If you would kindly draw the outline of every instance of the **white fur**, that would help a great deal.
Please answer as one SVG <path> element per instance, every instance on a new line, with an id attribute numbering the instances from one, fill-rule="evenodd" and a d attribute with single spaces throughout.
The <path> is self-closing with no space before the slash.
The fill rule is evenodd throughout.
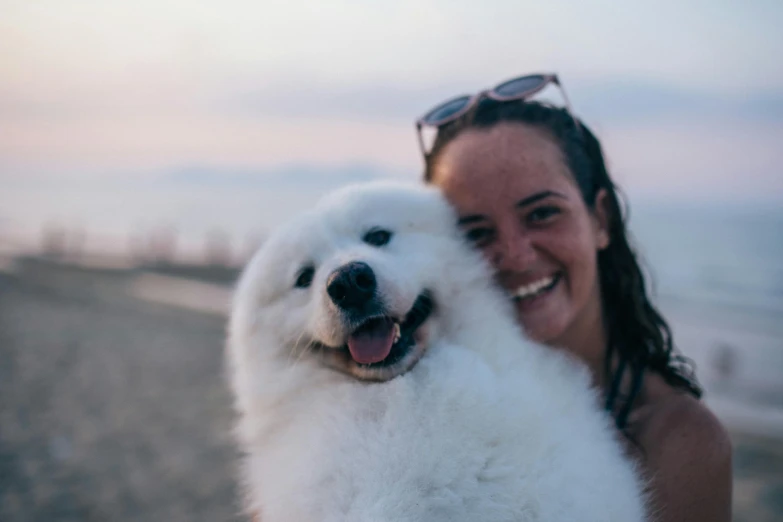
<path id="1" fill-rule="evenodd" d="M 457 236 L 454 213 L 435 190 L 421 187 L 376 184 L 339 191 L 322 201 L 316 208 L 270 238 L 248 266 L 239 283 L 229 330 L 228 354 L 239 419 L 236 435 L 245 455 L 243 470 L 247 510 L 258 513 L 263 522 L 485 521 L 608 522 L 644 521 L 643 486 L 631 463 L 624 458 L 609 419 L 600 408 L 584 368 L 557 352 L 525 340 L 517 325 L 509 300 L 492 284 L 489 266 Z M 369 263 L 379 279 L 379 288 L 392 309 L 403 314 L 424 287 L 433 291 L 437 309 L 427 326 L 427 353 L 408 373 L 383 383 L 364 382 L 324 366 L 306 346 L 313 340 L 339 346 L 347 335 L 325 293 L 325 279 L 333 269 L 353 259 Z M 395 233 L 389 245 L 379 248 L 363 244 L 362 235 L 373 226 L 387 227 Z M 314 263 L 318 269 L 310 289 L 293 288 L 297 272 L 304 263 Z"/>

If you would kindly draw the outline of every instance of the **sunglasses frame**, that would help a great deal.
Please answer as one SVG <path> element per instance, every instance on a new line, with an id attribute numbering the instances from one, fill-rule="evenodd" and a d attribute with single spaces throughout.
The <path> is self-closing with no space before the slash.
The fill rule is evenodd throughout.
<path id="1" fill-rule="evenodd" d="M 447 100 L 439 104 L 416 121 L 416 127 L 420 149 L 425 160 L 429 155 L 424 144 L 422 131 L 423 127 L 430 127 L 439 128 L 460 118 L 473 108 L 485 97 L 500 102 L 524 100 L 540 92 L 550 84 L 556 85 L 560 90 L 564 99 L 566 110 L 573 116 L 570 101 L 565 90 L 556 74 L 531 74 L 521 76 L 504 81 L 490 89 L 483 90 L 473 95 L 461 95 Z M 498 88 L 510 83 L 539 76 L 540 82 L 536 85 L 519 93 L 505 96 L 497 93 Z M 470 98 L 461 109 L 446 117 L 429 123 L 426 118 L 438 109 L 455 101 L 466 97 Z M 574 117 L 574 120 L 578 126 L 578 122 Z"/>

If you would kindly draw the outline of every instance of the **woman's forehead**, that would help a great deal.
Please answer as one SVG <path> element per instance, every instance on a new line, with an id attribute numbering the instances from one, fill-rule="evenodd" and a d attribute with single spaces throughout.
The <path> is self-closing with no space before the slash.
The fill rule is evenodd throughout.
<path id="1" fill-rule="evenodd" d="M 559 146 L 546 132 L 527 125 L 501 123 L 489 129 L 472 129 L 462 133 L 444 148 L 435 167 L 433 180 L 459 208 L 460 203 L 490 198 L 495 201 L 522 198 L 541 190 L 554 190 L 570 193 L 577 189 Z"/>

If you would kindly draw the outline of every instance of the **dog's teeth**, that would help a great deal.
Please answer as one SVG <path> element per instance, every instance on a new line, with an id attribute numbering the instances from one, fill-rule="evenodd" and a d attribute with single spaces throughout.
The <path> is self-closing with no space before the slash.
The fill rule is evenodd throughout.
<path id="1" fill-rule="evenodd" d="M 394 343 L 396 343 L 401 337 L 401 331 L 399 323 L 394 322 Z"/>

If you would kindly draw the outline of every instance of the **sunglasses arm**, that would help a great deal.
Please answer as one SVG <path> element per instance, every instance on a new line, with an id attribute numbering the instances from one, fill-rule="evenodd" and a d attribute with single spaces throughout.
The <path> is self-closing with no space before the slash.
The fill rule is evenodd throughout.
<path id="1" fill-rule="evenodd" d="M 419 145 L 422 155 L 426 164 L 427 154 L 425 148 L 422 131 L 422 124 L 419 120 L 416 124 L 417 133 Z"/>
<path id="2" fill-rule="evenodd" d="M 577 128 L 581 131 L 581 126 L 578 119 L 574 115 L 568 94 L 556 75 L 552 75 L 552 80 L 560 89 L 562 95 L 565 102 L 566 109 L 573 119 L 575 124 Z"/>

